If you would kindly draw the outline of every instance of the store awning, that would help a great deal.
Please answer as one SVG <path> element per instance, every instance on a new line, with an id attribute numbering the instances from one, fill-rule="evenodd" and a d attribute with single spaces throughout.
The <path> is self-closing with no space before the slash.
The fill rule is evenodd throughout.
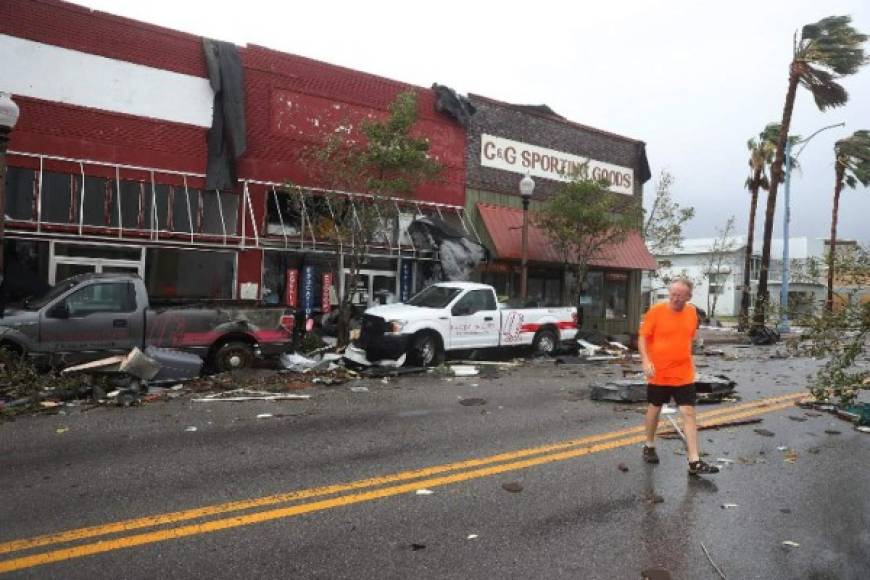
<path id="1" fill-rule="evenodd" d="M 478 203 L 477 208 L 493 243 L 497 259 L 510 260 L 521 260 L 523 211 L 517 208 Z M 623 242 L 610 245 L 602 249 L 598 256 L 589 261 L 592 266 L 620 269 L 653 270 L 657 269 L 657 262 L 648 250 L 639 232 L 631 232 Z M 534 262 L 562 263 L 562 257 L 552 244 L 546 233 L 530 222 L 528 236 L 528 260 Z"/>

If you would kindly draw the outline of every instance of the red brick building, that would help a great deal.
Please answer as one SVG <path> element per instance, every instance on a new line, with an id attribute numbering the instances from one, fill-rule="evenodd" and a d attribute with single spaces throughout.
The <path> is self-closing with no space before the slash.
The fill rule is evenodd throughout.
<path id="1" fill-rule="evenodd" d="M 140 273 L 155 296 L 169 297 L 257 298 L 274 302 L 287 300 L 287 272 L 303 272 L 317 281 L 311 292 L 327 301 L 336 294 L 319 284 L 344 286 L 337 242 L 312 228 L 316 212 L 325 212 L 322 184 L 308 169 L 305 152 L 323 142 L 324 136 L 343 131 L 353 135 L 362 119 L 386 117 L 388 107 L 398 94 L 411 88 L 418 93 L 418 134 L 429 138 L 431 155 L 444 166 L 438 179 L 419 188 L 413 201 L 399 203 L 401 230 L 418 215 L 438 216 L 471 234 L 464 212 L 466 137 L 463 127 L 448 114 L 436 112 L 434 91 L 253 45 L 238 48 L 242 69 L 247 148 L 236 164 L 236 186 L 225 190 L 206 190 L 207 133 L 212 121 L 213 95 L 202 38 L 54 0 L 4 0 L 0 5 L 0 50 L 8 56 L 0 72 L 0 90 L 11 93 L 22 114 L 11 136 L 7 185 L 6 254 L 50 283 L 80 272 L 126 270 Z M 406 294 L 418 268 L 438 256 L 426 248 L 416 247 L 403 230 L 389 243 L 371 249 L 361 296 L 369 298 L 378 290 Z M 301 189 L 281 190 L 288 181 Z"/>

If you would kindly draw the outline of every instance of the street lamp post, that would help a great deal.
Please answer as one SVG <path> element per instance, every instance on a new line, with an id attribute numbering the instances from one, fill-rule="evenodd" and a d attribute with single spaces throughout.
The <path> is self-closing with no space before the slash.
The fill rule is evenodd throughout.
<path id="1" fill-rule="evenodd" d="M 788 311 L 789 293 L 789 234 L 790 212 L 790 174 L 792 166 L 792 161 L 797 159 L 809 141 L 818 134 L 826 130 L 838 127 L 844 127 L 846 123 L 839 123 L 821 128 L 805 139 L 793 142 L 787 138 L 785 149 L 784 206 L 783 219 L 783 252 L 782 277 L 780 293 L 780 318 L 778 326 L 778 331 L 783 333 L 790 332 L 790 324 Z M 792 158 L 791 151 L 794 144 L 803 144 Z"/>
<path id="2" fill-rule="evenodd" d="M 6 161 L 6 154 L 9 136 L 19 117 L 19 109 L 8 93 L 0 92 L 0 285 L 2 285 L 5 271 L 4 256 L 5 245 L 6 177 L 7 170 Z"/>
<path id="3" fill-rule="evenodd" d="M 524 302 L 527 298 L 527 285 L 528 271 L 527 264 L 528 242 L 528 212 L 529 202 L 535 187 L 535 183 L 528 173 L 527 173 L 520 182 L 519 187 L 522 200 L 523 208 L 522 244 L 521 289 L 521 296 Z"/>

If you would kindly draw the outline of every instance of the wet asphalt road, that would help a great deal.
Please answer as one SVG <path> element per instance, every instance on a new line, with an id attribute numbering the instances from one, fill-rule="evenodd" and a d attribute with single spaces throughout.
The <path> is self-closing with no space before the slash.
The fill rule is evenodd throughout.
<path id="1" fill-rule="evenodd" d="M 638 444 L 593 450 L 589 454 L 431 487 L 431 495 L 416 495 L 417 485 L 394 495 L 207 533 L 199 533 L 21 569 L 0 577 L 19 578 L 639 578 L 642 570 L 662 567 L 676 579 L 718 578 L 701 548 L 701 541 L 728 578 L 861 579 L 870 577 L 870 438 L 835 417 L 792 407 L 760 415 L 762 424 L 702 432 L 702 447 L 711 459 L 732 459 L 719 475 L 700 480 L 687 478 L 679 440 L 660 441 L 661 466 L 643 465 Z M 503 453 L 640 426 L 642 407 L 588 401 L 589 384 L 622 375 L 623 365 L 560 365 L 539 361 L 492 376 L 451 379 L 430 375 L 309 389 L 310 401 L 195 404 L 185 398 L 128 409 L 104 408 L 55 416 L 26 417 L 0 426 L 0 566 L 13 559 L 151 532 L 170 534 L 182 526 L 316 502 L 324 498 L 305 499 L 31 549 L 3 552 L 6 542 L 60 531 L 342 483 Z M 699 372 L 724 372 L 738 381 L 743 402 L 802 390 L 816 360 L 768 358 L 777 348 L 751 350 L 725 346 L 727 357 L 698 357 Z M 739 403 L 699 407 L 699 412 L 721 410 Z M 484 398 L 484 405 L 464 406 L 461 399 Z M 367 392 L 351 392 L 350 386 L 367 386 Z M 768 429 L 774 436 L 759 435 L 755 428 Z M 357 492 L 341 491 L 326 500 Z"/>

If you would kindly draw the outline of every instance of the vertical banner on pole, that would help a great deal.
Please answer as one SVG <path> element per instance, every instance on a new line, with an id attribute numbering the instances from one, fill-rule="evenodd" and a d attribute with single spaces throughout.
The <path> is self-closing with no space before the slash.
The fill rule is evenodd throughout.
<path id="1" fill-rule="evenodd" d="M 333 284 L 333 275 L 330 271 L 322 275 L 321 308 L 324 314 L 331 312 L 331 291 Z"/>
<path id="2" fill-rule="evenodd" d="M 305 313 L 306 318 L 310 318 L 315 305 L 315 270 L 313 265 L 308 265 L 303 267 L 302 282 L 302 307 Z"/>
<path id="3" fill-rule="evenodd" d="M 400 294 L 400 301 L 404 303 L 411 297 L 412 291 L 413 269 L 413 262 L 409 261 L 403 261 L 401 267 Z"/>
<path id="4" fill-rule="evenodd" d="M 298 283 L 299 274 L 298 270 L 294 268 L 286 269 L 285 292 L 284 301 L 285 305 L 292 307 L 298 307 Z"/>

